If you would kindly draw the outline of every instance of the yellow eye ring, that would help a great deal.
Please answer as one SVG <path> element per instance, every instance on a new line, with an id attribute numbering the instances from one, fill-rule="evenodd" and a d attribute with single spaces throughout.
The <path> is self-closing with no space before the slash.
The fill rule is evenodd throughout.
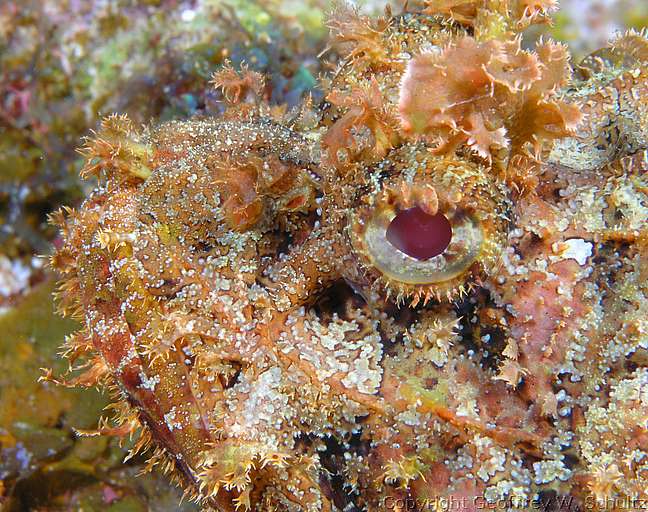
<path id="1" fill-rule="evenodd" d="M 373 266 L 383 274 L 401 283 L 417 285 L 442 283 L 454 279 L 464 273 L 466 268 L 478 257 L 483 241 L 483 234 L 476 220 L 465 212 L 455 208 L 453 212 L 444 212 L 443 216 L 448 219 L 452 228 L 451 241 L 442 253 L 427 259 L 417 259 L 401 251 L 390 242 L 385 244 L 387 229 L 399 213 L 393 209 L 377 210 L 367 224 L 364 234 L 364 242 Z"/>
<path id="2" fill-rule="evenodd" d="M 370 280 L 395 298 L 400 303 L 408 300 L 414 305 L 421 301 L 426 302 L 431 299 L 450 301 L 466 292 L 496 270 L 508 232 L 508 201 L 504 189 L 491 179 L 486 169 L 470 162 L 429 157 L 419 162 L 406 152 L 388 164 L 399 162 L 401 167 L 409 162 L 409 167 L 401 168 L 396 164 L 391 178 L 387 178 L 370 194 L 364 197 L 350 215 L 349 236 L 352 246 Z M 433 222 L 440 222 L 431 217 L 441 215 L 449 222 L 451 230 L 449 241 L 441 251 L 433 251 L 431 257 L 419 258 L 417 253 L 403 250 L 387 235 L 394 220 L 409 208 L 418 208 L 426 212 Z M 417 224 L 410 224 L 404 237 L 430 236 L 443 238 L 447 234 L 430 231 L 416 232 Z M 436 241 L 422 241 L 434 247 Z M 389 166 L 383 163 L 382 169 Z"/>

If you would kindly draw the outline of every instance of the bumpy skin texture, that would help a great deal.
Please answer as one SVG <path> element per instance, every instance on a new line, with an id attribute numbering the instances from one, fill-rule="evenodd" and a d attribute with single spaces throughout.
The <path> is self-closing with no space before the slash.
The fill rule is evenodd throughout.
<path id="1" fill-rule="evenodd" d="M 60 381 L 68 385 L 106 384 L 116 397 L 116 425 L 100 424 L 99 432 L 121 435 L 139 431 L 138 449 L 154 446 L 151 464 L 162 463 L 203 506 L 224 510 L 424 510 L 455 500 L 456 510 L 480 510 L 488 503 L 540 508 L 570 510 L 606 497 L 645 499 L 648 407 L 646 261 L 648 202 L 646 175 L 648 77 L 645 36 L 631 33 L 582 64 L 573 79 L 564 47 L 543 42 L 534 53 L 521 51 L 515 32 L 546 17 L 554 2 L 431 2 L 423 11 L 370 20 L 342 7 L 332 15 L 332 33 L 346 57 L 328 83 L 328 101 L 287 122 L 256 97 L 254 77 L 227 69 L 213 79 L 231 103 L 224 118 L 174 122 L 137 133 L 124 118 L 111 116 L 83 150 L 88 159 L 84 173 L 98 175 L 100 185 L 78 210 L 56 216 L 65 240 L 51 261 L 62 274 L 61 309 L 85 320 L 85 329 L 66 342 L 67 356 L 87 363 L 86 372 Z M 385 228 L 398 212 L 414 206 L 449 219 L 454 235 L 445 253 L 422 262 L 397 251 L 384 237 Z"/>

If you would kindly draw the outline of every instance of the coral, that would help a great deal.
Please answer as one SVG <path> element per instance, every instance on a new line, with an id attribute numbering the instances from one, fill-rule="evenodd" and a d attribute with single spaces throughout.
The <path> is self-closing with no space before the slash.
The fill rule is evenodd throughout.
<path id="1" fill-rule="evenodd" d="M 435 2 L 416 10 L 374 20 L 340 6 L 330 22 L 341 56 L 321 103 L 305 102 L 297 114 L 269 104 L 263 80 L 244 68 L 226 67 L 212 78 L 226 100 L 224 115 L 167 122 L 135 131 L 125 117 L 110 117 L 85 145 L 83 174 L 96 176 L 98 184 L 78 209 L 54 216 L 64 239 L 50 261 L 61 274 L 60 306 L 64 313 L 83 318 L 84 328 L 65 343 L 66 354 L 80 366 L 64 377 L 43 376 L 65 385 L 107 386 L 115 397 L 115 422 L 102 421 L 96 433 L 140 436 L 132 453 L 151 448 L 150 466 L 159 465 L 208 510 L 379 510 L 395 500 L 414 500 L 420 507 L 451 496 L 465 512 L 513 500 L 549 510 L 548 494 L 571 500 L 574 508 L 604 497 L 645 498 L 646 263 L 646 94 L 648 90 L 643 34 L 631 33 L 612 44 L 607 54 L 584 61 L 572 78 L 567 50 L 558 43 L 542 42 L 533 50 L 522 50 L 518 31 L 549 16 L 555 2 Z M 602 145 L 597 142 L 613 129 L 620 139 Z M 421 243 L 420 237 L 434 237 L 434 248 Z"/>

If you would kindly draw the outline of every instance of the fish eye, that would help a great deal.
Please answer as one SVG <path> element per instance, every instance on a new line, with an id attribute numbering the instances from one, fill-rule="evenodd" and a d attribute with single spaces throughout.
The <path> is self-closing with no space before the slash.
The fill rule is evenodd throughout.
<path id="1" fill-rule="evenodd" d="M 362 201 L 353 212 L 350 225 L 351 244 L 366 273 L 399 303 L 409 300 L 412 305 L 432 299 L 450 301 L 466 292 L 495 270 L 508 232 L 508 213 L 509 203 L 505 193 L 489 176 L 486 170 L 476 164 L 429 157 L 424 166 L 417 165 L 386 180 Z"/>

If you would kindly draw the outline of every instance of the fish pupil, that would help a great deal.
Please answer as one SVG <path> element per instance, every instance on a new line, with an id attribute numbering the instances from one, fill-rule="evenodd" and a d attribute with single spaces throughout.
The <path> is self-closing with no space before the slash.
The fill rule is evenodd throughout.
<path id="1" fill-rule="evenodd" d="M 445 251 L 452 239 L 452 228 L 448 219 L 441 213 L 430 215 L 417 206 L 400 211 L 390 223 L 386 232 L 386 238 L 393 246 L 409 256 L 418 260 L 426 260 L 441 254 Z"/>

